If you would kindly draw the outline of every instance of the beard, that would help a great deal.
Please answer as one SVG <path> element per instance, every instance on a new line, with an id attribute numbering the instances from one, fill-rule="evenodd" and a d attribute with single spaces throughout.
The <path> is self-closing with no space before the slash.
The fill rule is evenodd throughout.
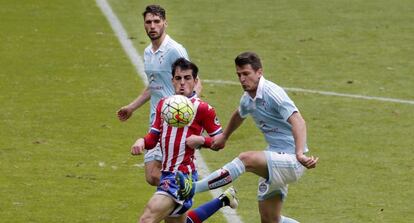
<path id="1" fill-rule="evenodd" d="M 162 37 L 163 33 L 164 35 L 165 27 L 163 27 L 158 31 L 160 32 L 156 32 L 152 31 L 154 32 L 149 31 L 149 33 L 147 30 L 147 35 L 152 41 L 157 40 Z"/>
<path id="2" fill-rule="evenodd" d="M 147 33 L 148 37 L 152 40 L 156 40 L 160 38 L 162 35 L 157 33 L 156 35 L 152 35 L 149 33 Z"/>

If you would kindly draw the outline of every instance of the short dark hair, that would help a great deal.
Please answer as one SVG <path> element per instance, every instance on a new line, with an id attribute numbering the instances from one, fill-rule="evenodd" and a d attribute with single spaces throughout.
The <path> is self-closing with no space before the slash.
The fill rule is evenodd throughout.
<path id="1" fill-rule="evenodd" d="M 159 5 L 148 5 L 145 10 L 142 14 L 145 20 L 145 18 L 146 14 L 150 13 L 158 16 L 162 19 L 165 20 L 166 18 L 166 12 L 164 8 L 163 8 Z"/>
<path id="2" fill-rule="evenodd" d="M 254 70 L 256 71 L 262 67 L 261 61 L 259 57 L 256 53 L 252 52 L 244 52 L 240 54 L 235 58 L 235 64 L 240 67 L 245 65 L 250 64 L 253 69 Z"/>
<path id="3" fill-rule="evenodd" d="M 182 70 L 192 70 L 192 75 L 194 79 L 196 79 L 198 75 L 198 67 L 193 63 L 186 59 L 182 57 L 180 58 L 178 58 L 172 65 L 172 77 L 176 76 L 175 75 L 176 68 L 178 67 Z"/>

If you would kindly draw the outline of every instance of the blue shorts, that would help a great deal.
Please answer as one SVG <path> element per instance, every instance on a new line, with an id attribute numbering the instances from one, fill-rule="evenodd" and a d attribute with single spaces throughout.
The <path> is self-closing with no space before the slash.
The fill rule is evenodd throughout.
<path id="1" fill-rule="evenodd" d="M 175 208 L 170 214 L 169 216 L 172 217 L 178 216 L 183 214 L 188 211 L 191 207 L 193 203 L 192 199 L 193 195 L 184 200 L 180 200 L 178 197 L 178 192 L 179 188 L 176 182 L 175 178 L 175 174 L 174 172 L 170 172 L 162 171 L 162 175 L 161 176 L 159 185 L 157 186 L 157 190 L 155 194 L 162 194 L 171 197 L 177 204 Z M 198 179 L 198 175 L 196 171 L 191 174 L 193 182 L 196 182 Z"/>

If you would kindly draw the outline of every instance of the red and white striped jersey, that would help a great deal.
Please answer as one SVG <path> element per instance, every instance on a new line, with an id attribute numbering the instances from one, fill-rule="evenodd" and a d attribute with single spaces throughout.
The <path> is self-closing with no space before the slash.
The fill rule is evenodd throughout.
<path id="1" fill-rule="evenodd" d="M 155 118 L 152 124 L 150 131 L 145 138 L 146 149 L 152 149 L 159 140 L 163 156 L 162 166 L 161 170 L 173 172 L 179 170 L 185 173 L 189 173 L 195 170 L 195 162 L 194 151 L 195 150 L 185 145 L 186 138 L 192 135 L 201 135 L 204 129 L 210 137 L 214 136 L 222 132 L 222 128 L 216 115 L 214 108 L 194 95 L 190 99 L 194 106 L 195 113 L 193 121 L 189 125 L 182 128 L 178 128 L 170 126 L 162 119 L 161 110 L 165 98 L 161 99 L 157 105 Z"/>

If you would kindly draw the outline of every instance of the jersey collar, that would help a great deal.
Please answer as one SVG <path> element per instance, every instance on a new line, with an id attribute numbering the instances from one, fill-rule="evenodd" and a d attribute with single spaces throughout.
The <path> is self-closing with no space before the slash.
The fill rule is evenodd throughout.
<path id="1" fill-rule="evenodd" d="M 244 92 L 245 95 L 249 97 L 252 101 L 255 101 L 257 99 L 262 99 L 263 97 L 263 91 L 265 80 L 264 76 L 262 75 L 259 80 L 258 86 L 256 91 L 256 95 L 255 98 L 251 98 L 249 94 L 246 92 Z"/>
<path id="2" fill-rule="evenodd" d="M 167 33 L 163 41 L 158 49 L 154 52 L 152 49 L 153 46 L 151 42 L 151 44 L 150 48 L 152 53 L 155 54 L 159 51 L 160 52 L 164 52 L 166 50 L 166 46 L 167 44 L 170 40 L 171 39 L 169 35 Z"/>
<path id="3" fill-rule="evenodd" d="M 193 91 L 192 95 L 187 98 L 191 99 L 196 98 L 198 97 L 195 91 Z"/>
<path id="4" fill-rule="evenodd" d="M 166 46 L 167 44 L 170 40 L 170 38 L 168 34 L 167 33 L 161 45 L 158 50 L 159 51 L 163 52 L 164 51 L 166 50 Z"/>
<path id="5" fill-rule="evenodd" d="M 257 98 L 262 99 L 263 97 L 263 91 L 265 80 L 264 76 L 262 75 L 260 79 L 259 78 L 259 82 L 256 93 L 256 97 L 254 98 Z"/>

